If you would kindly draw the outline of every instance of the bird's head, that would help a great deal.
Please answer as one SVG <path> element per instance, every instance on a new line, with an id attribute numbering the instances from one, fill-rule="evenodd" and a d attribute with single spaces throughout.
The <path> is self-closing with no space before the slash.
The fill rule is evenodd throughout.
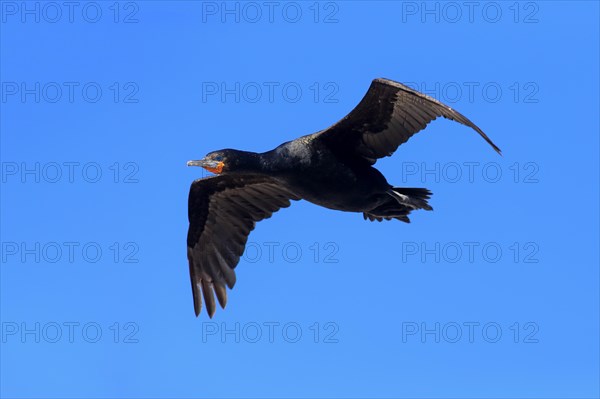
<path id="1" fill-rule="evenodd" d="M 199 166 L 213 173 L 218 174 L 229 171 L 235 168 L 236 161 L 235 150 L 224 149 L 226 150 L 215 151 L 208 153 L 202 160 L 192 160 L 187 162 L 187 166 Z"/>

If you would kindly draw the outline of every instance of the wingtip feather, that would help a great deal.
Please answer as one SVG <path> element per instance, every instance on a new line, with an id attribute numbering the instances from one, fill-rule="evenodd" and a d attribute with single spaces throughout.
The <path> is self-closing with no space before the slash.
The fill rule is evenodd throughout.
<path id="1" fill-rule="evenodd" d="M 202 292 L 207 312 L 211 319 L 216 310 L 216 305 L 213 291 L 212 284 L 207 281 L 202 280 Z"/>

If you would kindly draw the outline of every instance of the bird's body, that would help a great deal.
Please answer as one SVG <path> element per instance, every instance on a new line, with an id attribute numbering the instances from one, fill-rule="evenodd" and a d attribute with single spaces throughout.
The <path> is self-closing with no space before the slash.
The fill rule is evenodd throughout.
<path id="1" fill-rule="evenodd" d="M 391 155 L 398 146 L 439 116 L 455 120 L 476 130 L 495 150 L 500 151 L 483 132 L 464 116 L 438 101 L 396 82 L 377 78 L 359 105 L 346 117 L 328 129 L 284 143 L 262 154 L 229 149 L 211 152 L 201 161 L 190 161 L 188 165 L 201 166 L 219 175 L 194 181 L 190 190 L 189 207 L 188 255 L 196 315 L 202 307 L 201 292 L 211 318 L 216 308 L 213 291 L 222 307 L 227 303 L 226 285 L 231 289 L 237 280 L 233 270 L 239 261 L 249 234 L 256 222 L 269 217 L 280 208 L 290 206 L 290 200 L 303 199 L 320 206 L 335 210 L 363 213 L 365 219 L 381 221 L 395 219 L 409 223 L 408 214 L 417 209 L 432 210 L 427 201 L 431 194 L 427 189 L 393 187 L 373 165 L 378 158 Z"/>
<path id="2" fill-rule="evenodd" d="M 261 154 L 257 154 L 262 166 L 260 172 L 273 178 L 303 199 L 310 202 L 330 209 L 353 212 L 361 212 L 372 209 L 378 204 L 377 197 L 385 193 L 390 187 L 385 178 L 378 170 L 367 164 L 356 164 L 338 157 L 328 146 L 319 139 L 316 133 L 283 144 L 273 150 Z"/>

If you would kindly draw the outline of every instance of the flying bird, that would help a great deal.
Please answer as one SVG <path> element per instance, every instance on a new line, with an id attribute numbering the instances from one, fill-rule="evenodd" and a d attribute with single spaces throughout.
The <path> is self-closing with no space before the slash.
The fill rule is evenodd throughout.
<path id="1" fill-rule="evenodd" d="M 302 199 L 333 210 L 362 213 L 364 218 L 371 221 L 398 220 L 409 223 L 409 212 L 419 209 L 431 210 L 428 200 L 432 193 L 424 188 L 405 188 L 391 186 L 380 172 L 373 167 L 377 159 L 390 155 L 413 135 L 426 127 L 428 123 L 441 116 L 472 128 L 500 154 L 499 149 L 483 131 L 463 115 L 435 99 L 397 82 L 385 79 L 375 79 L 363 99 L 348 115 L 327 129 L 282 144 L 270 151 L 258 153 L 227 149 L 211 152 L 202 159 L 187 162 L 187 166 L 200 166 L 217 175 L 196 180 L 191 184 L 188 206 L 189 229 L 187 239 L 187 250 L 195 313 L 199 316 L 203 302 L 211 319 L 216 309 L 215 295 L 222 309 L 227 303 L 227 287 L 233 288 L 237 279 L 234 269 L 243 253 L 248 236 L 258 222 L 269 217 L 280 209 L 290 206 L 290 202 Z"/>

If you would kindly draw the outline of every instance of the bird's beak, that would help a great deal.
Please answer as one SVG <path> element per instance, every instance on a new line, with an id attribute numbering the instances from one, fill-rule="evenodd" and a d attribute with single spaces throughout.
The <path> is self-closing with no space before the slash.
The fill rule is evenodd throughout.
<path id="1" fill-rule="evenodd" d="M 203 160 L 191 160 L 187 162 L 187 166 L 199 166 L 213 173 L 219 174 L 221 173 L 224 166 L 224 163 L 211 160 L 201 159 Z"/>

